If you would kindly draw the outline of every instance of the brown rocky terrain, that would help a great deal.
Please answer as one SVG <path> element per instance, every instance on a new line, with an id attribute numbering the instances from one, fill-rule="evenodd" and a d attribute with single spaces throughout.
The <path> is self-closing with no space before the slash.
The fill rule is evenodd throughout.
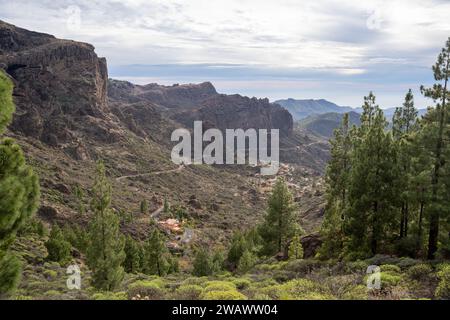
<path id="1" fill-rule="evenodd" d="M 321 194 L 312 189 L 313 183 L 320 183 L 320 176 L 327 158 L 327 144 L 305 133 L 293 131 L 292 116 L 278 105 L 270 104 L 267 99 L 248 98 L 237 95 L 230 96 L 218 94 L 211 83 L 165 86 L 154 84 L 139 86 L 124 81 L 108 80 L 106 60 L 96 56 L 93 45 L 57 39 L 49 35 L 24 30 L 0 21 L 0 66 L 13 79 L 15 86 L 14 95 L 17 111 L 8 135 L 16 139 L 23 147 L 28 158 L 41 177 L 42 205 L 38 217 L 48 222 L 85 224 L 90 216 L 79 216 L 76 211 L 77 203 L 74 190 L 78 185 L 89 193 L 96 159 L 104 161 L 114 189 L 113 208 L 133 215 L 133 222 L 123 227 L 126 231 L 145 238 L 151 216 L 161 205 L 164 198 L 173 206 L 177 205 L 185 208 L 192 220 L 191 228 L 199 241 L 223 242 L 235 229 L 253 225 L 264 213 L 267 188 L 274 182 L 272 178 L 257 177 L 258 168 L 241 166 L 219 167 L 202 165 L 179 168 L 170 161 L 171 142 L 168 138 L 173 129 L 184 126 L 189 128 L 193 120 L 202 120 L 209 125 L 221 128 L 278 128 L 282 133 L 281 158 L 289 170 L 279 172 L 289 180 L 300 204 L 303 218 L 314 217 L 303 224 L 316 230 L 323 202 Z M 149 212 L 140 213 L 139 204 L 144 198 L 151 203 Z"/>

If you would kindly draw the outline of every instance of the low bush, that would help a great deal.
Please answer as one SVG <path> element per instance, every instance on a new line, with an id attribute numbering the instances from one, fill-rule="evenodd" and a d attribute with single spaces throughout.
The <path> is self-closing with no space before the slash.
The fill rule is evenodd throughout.
<path id="1" fill-rule="evenodd" d="M 238 278 L 231 281 L 233 282 L 233 283 L 239 290 L 246 289 L 251 285 L 251 281 L 249 279 L 243 278 Z"/>
<path id="2" fill-rule="evenodd" d="M 203 293 L 201 297 L 203 301 L 204 300 L 247 300 L 247 297 L 241 293 L 236 290 L 229 290 L 225 291 L 211 291 Z"/>
<path id="3" fill-rule="evenodd" d="M 386 264 L 385 265 L 381 265 L 380 268 L 382 272 L 397 273 L 401 273 L 401 268 L 396 265 Z"/>
<path id="4" fill-rule="evenodd" d="M 142 298 L 152 300 L 160 300 L 164 298 L 164 291 L 161 287 L 160 283 L 154 281 L 148 281 L 142 280 L 131 284 L 128 288 L 128 294 L 129 298 L 141 297 Z"/>
<path id="5" fill-rule="evenodd" d="M 175 294 L 177 299 L 182 300 L 198 300 L 203 292 L 203 288 L 201 286 L 197 285 L 181 285 L 180 287 L 176 289 Z"/>
<path id="6" fill-rule="evenodd" d="M 419 264 L 413 266 L 408 269 L 406 273 L 409 278 L 415 280 L 423 280 L 430 276 L 432 274 L 433 270 L 431 266 L 427 264 Z"/>
<path id="7" fill-rule="evenodd" d="M 101 292 L 99 293 L 95 293 L 92 297 L 93 300 L 127 300 L 127 294 L 124 292 Z"/>
<path id="8" fill-rule="evenodd" d="M 367 300 L 368 298 L 368 290 L 366 286 L 362 285 L 357 285 L 357 286 L 350 288 L 347 291 L 342 294 L 341 299 L 346 300 Z"/>
<path id="9" fill-rule="evenodd" d="M 437 274 L 439 279 L 439 283 L 437 287 L 435 292 L 435 296 L 440 299 L 446 299 L 444 300 L 450 299 L 450 264 L 445 264 L 447 265 L 440 266 L 440 270 Z"/>
<path id="10" fill-rule="evenodd" d="M 314 269 L 319 268 L 325 265 L 326 265 L 326 263 L 322 261 L 318 260 L 308 259 L 306 259 L 302 260 L 296 260 L 288 262 L 283 269 L 294 272 L 301 275 L 305 275 L 311 273 Z"/>
<path id="11" fill-rule="evenodd" d="M 295 279 L 280 285 L 274 285 L 260 289 L 260 293 L 268 296 L 272 299 L 277 300 L 305 300 L 322 299 L 326 298 L 333 299 L 334 297 L 322 286 L 310 280 L 306 279 Z"/>
<path id="12" fill-rule="evenodd" d="M 206 283 L 205 292 L 218 291 L 223 291 L 236 290 L 236 286 L 235 284 L 231 282 L 221 281 L 210 281 Z"/>
<path id="13" fill-rule="evenodd" d="M 203 286 L 208 280 L 208 278 L 206 277 L 189 277 L 183 281 L 183 285 L 196 285 Z"/>
<path id="14" fill-rule="evenodd" d="M 388 272 L 381 272 L 380 275 L 381 285 L 381 289 L 385 290 L 393 287 L 397 285 L 402 281 L 402 277 L 400 275 Z"/>

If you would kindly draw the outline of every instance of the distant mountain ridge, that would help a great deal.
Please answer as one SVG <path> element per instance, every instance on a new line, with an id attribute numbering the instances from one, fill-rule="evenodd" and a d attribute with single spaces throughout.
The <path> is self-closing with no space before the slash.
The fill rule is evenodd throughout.
<path id="1" fill-rule="evenodd" d="M 312 115 L 318 114 L 333 113 L 344 113 L 358 110 L 353 108 L 344 106 L 340 106 L 332 102 L 322 99 L 314 100 L 316 99 L 294 99 L 290 98 L 288 99 L 278 100 L 274 102 L 280 105 L 289 111 L 295 120 L 300 120 Z"/>
<path id="2" fill-rule="evenodd" d="M 328 139 L 332 138 L 335 130 L 341 125 L 344 115 L 344 113 L 340 113 L 332 112 L 333 113 L 318 114 L 312 115 L 308 117 L 297 122 L 296 124 L 298 128 L 306 130 L 310 132 Z M 360 126 L 360 114 L 353 111 L 348 112 L 350 125 Z"/>
<path id="3" fill-rule="evenodd" d="M 362 111 L 362 107 L 354 108 L 346 106 L 340 106 L 334 103 L 324 99 L 295 99 L 289 98 L 275 101 L 274 103 L 278 104 L 283 107 L 290 112 L 293 117 L 294 121 L 298 121 L 309 117 L 314 115 L 318 115 L 330 113 L 334 113 L 341 114 L 349 112 L 355 112 L 360 114 Z M 391 107 L 389 108 L 383 109 L 387 121 L 391 122 L 393 116 L 396 109 L 396 107 Z M 427 109 L 418 109 L 418 115 L 419 117 L 423 115 L 427 112 Z"/>

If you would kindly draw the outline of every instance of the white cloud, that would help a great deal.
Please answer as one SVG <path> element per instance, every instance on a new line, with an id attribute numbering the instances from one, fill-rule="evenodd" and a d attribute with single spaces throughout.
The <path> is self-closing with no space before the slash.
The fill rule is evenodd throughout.
<path id="1" fill-rule="evenodd" d="M 240 0 L 218 1 L 205 0 L 175 1 L 147 0 L 95 1 L 46 1 L 40 2 L 21 0 L 16 1 L 0 0 L 2 11 L 1 15 L 9 21 L 30 28 L 51 32 L 61 37 L 93 42 L 102 54 L 108 55 L 112 63 L 250 63 L 272 66 L 348 68 L 369 62 L 365 56 L 378 51 L 381 56 L 387 47 L 390 55 L 411 50 L 418 50 L 439 46 L 450 32 L 450 3 L 427 0 L 423 1 L 385 1 L 381 0 L 361 1 L 340 0 L 306 1 L 288 1 L 267 2 L 254 0 Z M 81 28 L 77 29 L 69 26 L 74 17 L 65 9 L 76 4 L 80 9 Z"/>
<path id="2" fill-rule="evenodd" d="M 377 73 L 380 67 L 404 65 L 404 68 L 425 68 L 432 64 L 439 49 L 450 34 L 450 2 L 439 0 L 322 0 L 318 1 L 298 0 L 263 1 L 259 0 L 171 0 L 77 0 L 46 0 L 42 1 L 22 0 L 0 0 L 0 19 L 26 28 L 53 34 L 61 38 L 68 38 L 95 44 L 99 55 L 106 56 L 111 66 L 134 64 L 230 64 L 298 70 L 317 70 L 324 78 L 326 73 L 338 76 L 355 77 Z M 73 15 L 78 11 L 66 10 L 74 5 L 80 8 L 79 17 Z"/>

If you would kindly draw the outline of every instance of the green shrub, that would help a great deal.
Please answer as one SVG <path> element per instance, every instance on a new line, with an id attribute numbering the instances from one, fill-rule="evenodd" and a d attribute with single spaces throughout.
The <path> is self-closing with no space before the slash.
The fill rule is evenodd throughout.
<path id="1" fill-rule="evenodd" d="M 381 265 L 380 268 L 382 272 L 397 273 L 401 273 L 401 268 L 396 265 L 386 264 L 385 265 Z"/>
<path id="2" fill-rule="evenodd" d="M 380 273 L 381 287 L 383 290 L 388 289 L 393 287 L 397 285 L 402 281 L 402 277 L 399 275 L 387 272 L 382 272 Z"/>
<path id="3" fill-rule="evenodd" d="M 352 273 L 365 274 L 369 265 L 366 261 L 360 260 L 355 261 L 349 262 L 345 264 L 344 269 L 347 273 Z"/>
<path id="4" fill-rule="evenodd" d="M 32 300 L 34 299 L 30 296 L 22 295 L 16 295 L 18 296 L 14 296 L 13 299 L 14 300 Z"/>
<path id="5" fill-rule="evenodd" d="M 344 300 L 367 300 L 368 298 L 368 290 L 366 286 L 362 285 L 357 285 L 357 286 L 350 288 L 340 297 Z"/>
<path id="6" fill-rule="evenodd" d="M 251 284 L 251 281 L 247 279 L 243 278 L 239 278 L 232 281 L 235 286 L 240 290 L 248 288 Z"/>
<path id="7" fill-rule="evenodd" d="M 409 268 L 410 267 L 421 263 L 420 260 L 416 260 L 408 257 L 403 257 L 399 259 L 399 261 L 395 264 L 398 266 L 403 269 L 405 268 Z"/>
<path id="8" fill-rule="evenodd" d="M 66 241 L 64 236 L 60 228 L 56 224 L 52 229 L 48 241 L 44 244 L 48 252 L 47 260 L 57 262 L 64 264 L 68 262 L 71 258 L 71 244 L 67 241 Z"/>
<path id="9" fill-rule="evenodd" d="M 221 281 L 210 281 L 206 283 L 205 291 L 207 292 L 214 291 L 223 291 L 236 290 L 236 286 L 235 284 L 231 282 Z"/>
<path id="10" fill-rule="evenodd" d="M 164 291 L 161 287 L 161 284 L 154 280 L 152 281 L 141 280 L 131 284 L 128 288 L 128 296 L 131 298 L 139 296 L 143 298 L 147 298 L 151 300 L 159 300 L 163 299 L 164 295 Z"/>
<path id="11" fill-rule="evenodd" d="M 102 292 L 98 293 L 95 293 L 92 297 L 93 300 L 128 300 L 127 298 L 127 294 L 124 292 Z"/>
<path id="12" fill-rule="evenodd" d="M 435 296 L 440 299 L 450 299 L 450 265 L 446 263 L 446 265 L 441 266 L 440 270 L 437 274 L 440 280 L 435 292 Z"/>
<path id="13" fill-rule="evenodd" d="M 301 296 L 300 300 L 335 300 L 335 297 L 329 294 L 324 294 L 316 292 L 310 292 L 312 293 L 307 293 Z M 296 300 L 298 300 L 297 297 Z"/>
<path id="14" fill-rule="evenodd" d="M 185 279 L 182 284 L 185 285 L 196 285 L 203 286 L 208 280 L 208 278 L 206 277 L 190 277 L 186 279 Z"/>
<path id="15" fill-rule="evenodd" d="M 245 273 L 249 271 L 256 264 L 257 260 L 257 256 L 249 250 L 245 250 L 240 259 L 237 268 L 240 273 Z"/>
<path id="16" fill-rule="evenodd" d="M 271 300 L 271 299 L 268 295 L 260 293 L 257 293 L 252 296 L 252 300 L 259 300 L 264 301 Z"/>
<path id="17" fill-rule="evenodd" d="M 394 264 L 396 265 L 400 260 L 399 258 L 387 255 L 378 254 L 373 257 L 369 259 L 366 260 L 366 262 L 370 265 L 381 265 Z"/>
<path id="18" fill-rule="evenodd" d="M 410 279 L 417 280 L 423 280 L 427 278 L 431 274 L 433 270 L 431 266 L 427 264 L 419 264 L 411 267 L 407 270 L 407 275 Z"/>
<path id="19" fill-rule="evenodd" d="M 55 279 L 58 275 L 58 273 L 56 271 L 52 270 L 45 270 L 44 272 L 44 276 L 48 279 Z"/>
<path id="20" fill-rule="evenodd" d="M 326 298 L 327 299 L 333 299 L 334 297 L 330 294 L 327 291 L 324 287 L 310 280 L 306 279 L 296 279 L 280 285 L 274 285 L 267 287 L 261 289 L 260 293 L 264 294 L 275 300 L 309 300 Z"/>
<path id="21" fill-rule="evenodd" d="M 201 296 L 202 300 L 247 300 L 247 297 L 241 293 L 235 290 L 228 290 L 226 291 L 214 291 L 204 292 Z"/>
<path id="22" fill-rule="evenodd" d="M 319 260 L 308 259 L 305 259 L 301 260 L 296 260 L 287 262 L 284 266 L 284 269 L 290 271 L 294 272 L 301 275 L 305 275 L 311 273 L 314 269 L 319 268 L 325 265 L 325 263 Z"/>
<path id="23" fill-rule="evenodd" d="M 196 254 L 193 263 L 193 269 L 192 274 L 199 277 L 204 276 L 209 276 L 213 274 L 214 272 L 214 266 L 213 261 L 211 256 L 207 250 L 203 248 L 201 248 Z"/>
<path id="24" fill-rule="evenodd" d="M 176 297 L 177 299 L 182 300 L 198 300 L 203 292 L 203 288 L 201 286 L 197 285 L 182 285 L 175 291 Z"/>

